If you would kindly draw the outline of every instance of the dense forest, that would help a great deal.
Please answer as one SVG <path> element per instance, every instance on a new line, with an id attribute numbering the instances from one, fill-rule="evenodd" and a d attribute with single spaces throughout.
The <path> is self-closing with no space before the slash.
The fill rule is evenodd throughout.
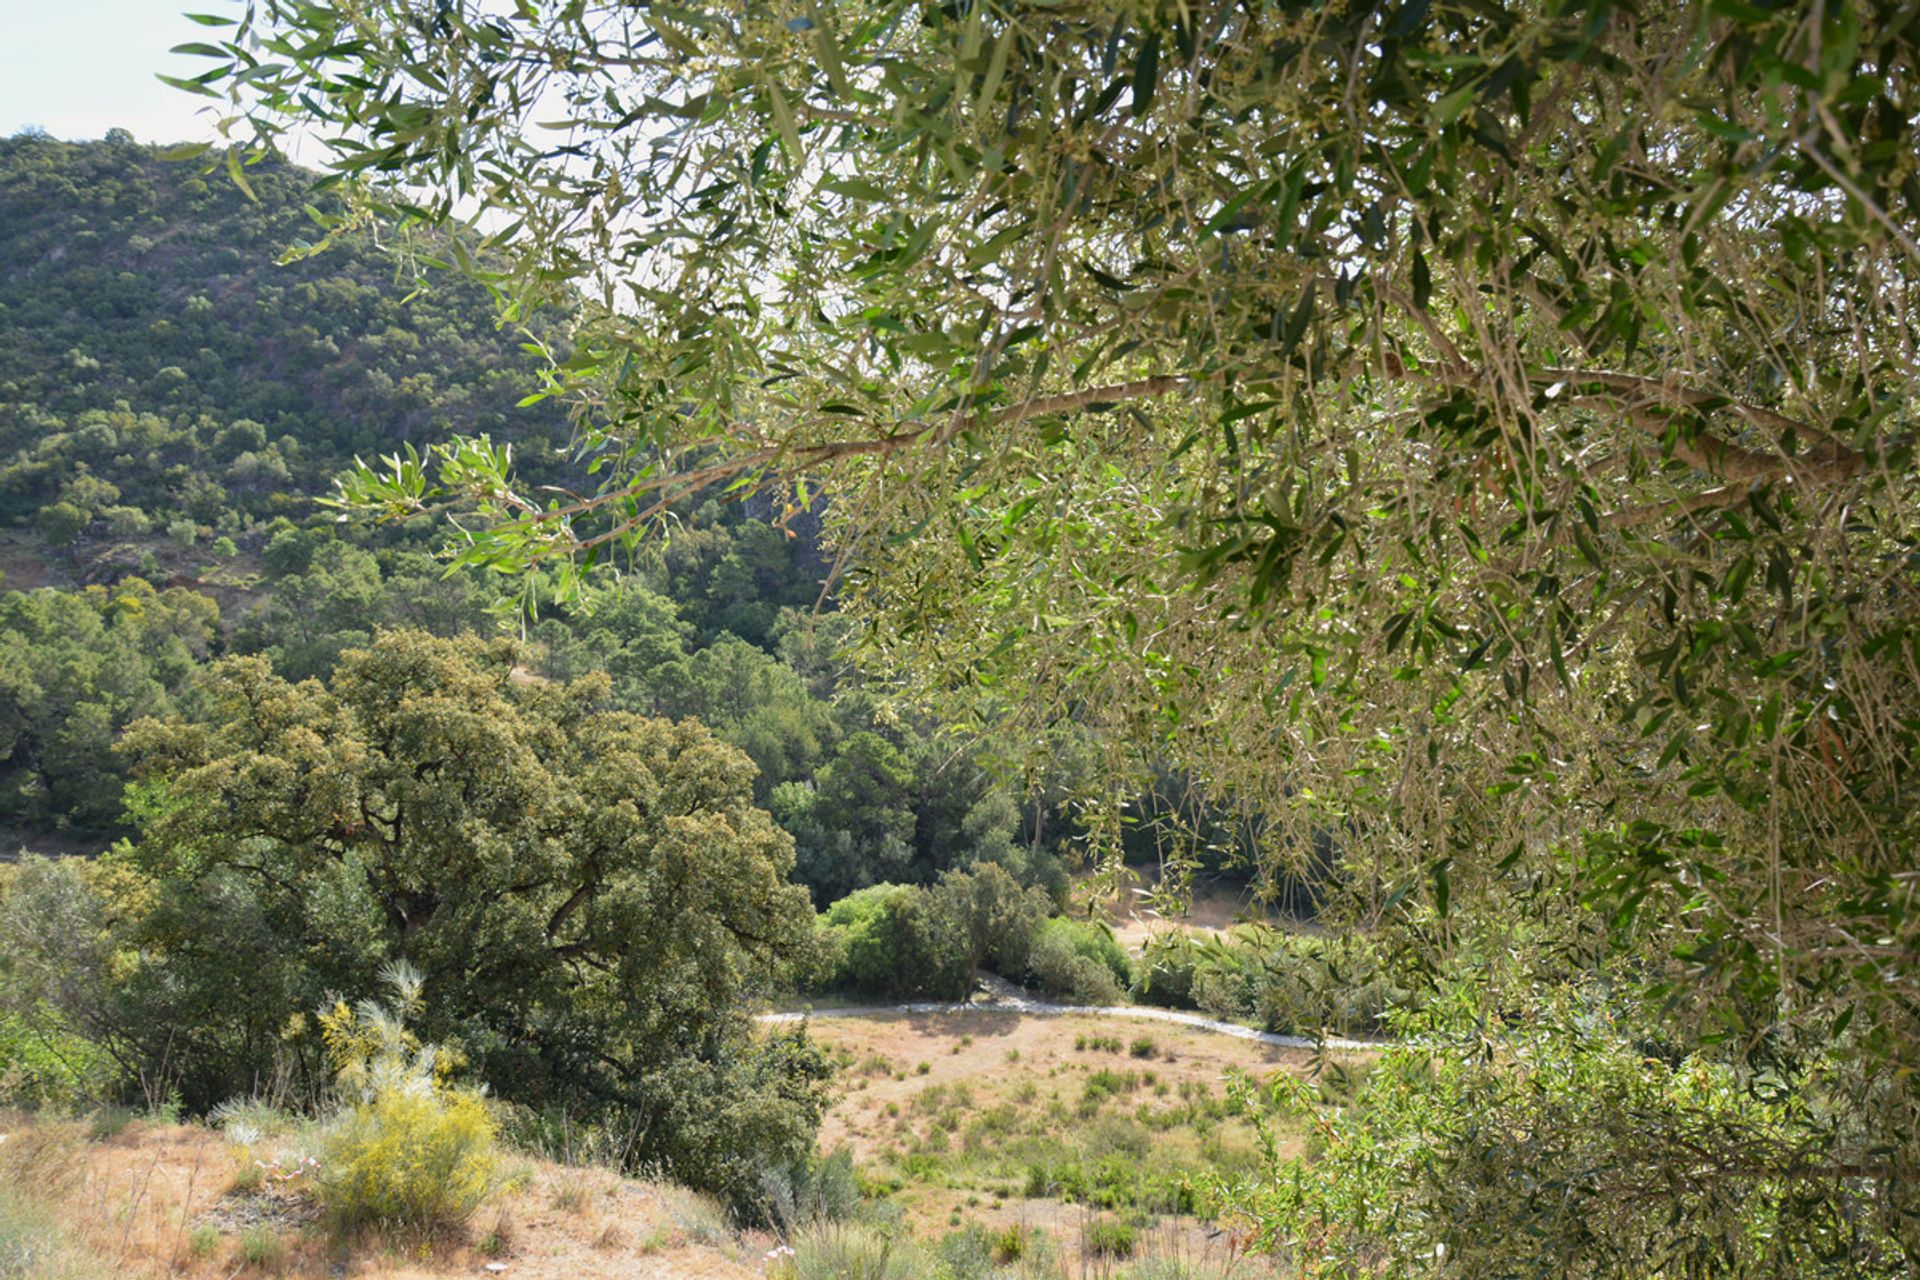
<path id="1" fill-rule="evenodd" d="M 339 654 L 386 628 L 522 636 L 522 669 L 549 680 L 606 673 L 612 706 L 656 716 L 700 719 L 756 763 L 755 795 L 801 841 L 801 877 L 825 902 L 877 880 L 921 881 L 985 858 L 1026 866 L 1034 844 L 1028 795 L 995 786 L 965 749 L 861 691 L 841 653 L 845 629 L 818 607 L 828 568 L 807 515 L 775 529 L 765 503 L 706 503 L 618 589 L 532 619 L 496 618 L 484 583 L 442 572 L 432 529 L 345 527 L 315 504 L 352 460 L 466 431 L 510 441 L 521 464 L 535 466 L 568 444 L 570 425 L 551 401 L 519 408 L 542 363 L 514 332 L 495 327 L 484 290 L 456 279 L 413 293 L 380 245 L 350 238 L 315 256 L 276 260 L 320 232 L 308 214 L 316 175 L 282 166 L 250 169 L 247 189 L 123 140 L 78 145 L 22 136 L 0 143 L 0 214 L 11 228 L 0 259 L 0 522 L 8 527 L 3 627 L 10 664 L 0 701 L 4 810 L 22 829 L 104 840 L 127 831 L 117 734 L 136 718 L 187 709 L 197 672 L 219 655 L 262 654 L 288 680 L 329 674 Z M 1034 874 L 1059 890 L 1056 842 L 1047 842 Z"/>

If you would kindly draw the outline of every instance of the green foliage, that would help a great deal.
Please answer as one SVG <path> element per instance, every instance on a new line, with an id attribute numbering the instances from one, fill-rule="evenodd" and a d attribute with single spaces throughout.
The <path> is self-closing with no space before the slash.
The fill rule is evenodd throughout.
<path id="1" fill-rule="evenodd" d="M 803 878 L 819 886 L 830 900 L 870 882 L 888 880 L 906 870 L 912 858 L 913 815 L 906 801 L 914 780 L 909 761 L 897 747 L 876 732 L 862 731 L 850 735 L 808 788 L 791 785 L 777 789 L 771 802 L 775 816 L 796 835 Z"/>
<path id="2" fill-rule="evenodd" d="M 1551 1270 L 1569 1275 L 1889 1276 L 1908 1274 L 1920 1252 L 1908 1191 L 1877 1195 L 1871 1181 L 1905 1102 L 1871 1086 L 1873 1119 L 1862 1118 L 1858 1065 L 1832 1060 L 1785 1063 L 1757 1078 L 1717 1053 L 1655 1057 L 1619 1033 L 1645 1015 L 1595 999 L 1554 1009 L 1528 1026 L 1473 1029 L 1471 1003 L 1458 1006 L 1485 1052 L 1452 1055 L 1425 1048 L 1390 1048 L 1378 1060 L 1348 1105 L 1324 1110 L 1319 1091 L 1302 1081 L 1276 1076 L 1273 1097 L 1292 1111 L 1317 1115 L 1322 1135 L 1306 1158 L 1269 1157 L 1266 1169 L 1239 1189 L 1237 1207 L 1252 1214 L 1265 1245 L 1306 1276 L 1347 1276 L 1381 1258 L 1440 1258 L 1461 1274 L 1528 1274 Z"/>
<path id="3" fill-rule="evenodd" d="M 1323 871 L 1330 912 L 1390 938 L 1427 980 L 1482 963 L 1489 992 L 1522 1007 L 1549 1002 L 1583 971 L 1644 990 L 1691 1048 L 1737 1045 L 1750 1073 L 1840 1053 L 1872 1082 L 1840 1101 L 1888 1127 L 1872 1194 L 1891 1204 L 1920 1168 L 1920 1125 L 1872 1100 L 1917 1096 L 1920 924 L 1909 897 L 1920 834 L 1920 612 L 1914 276 L 1920 264 L 1920 34 L 1902 5 L 1453 3 L 1039 8 L 991 3 L 892 13 L 743 10 L 706 24 L 604 2 L 479 17 L 454 5 L 431 53 L 446 88 L 420 87 L 413 6 L 264 1 L 261 18 L 293 52 L 266 70 L 241 40 L 212 48 L 207 91 L 235 90 L 263 140 L 313 128 L 332 138 L 343 178 L 374 172 L 434 216 L 466 215 L 477 172 L 513 272 L 493 282 L 513 315 L 551 297 L 619 296 L 581 315 L 575 361 L 552 389 L 593 405 L 582 500 L 556 507 L 481 441 L 355 470 L 342 495 L 361 512 L 407 516 L 451 504 L 478 522 L 469 558 L 512 573 L 669 525 L 673 498 L 715 480 L 767 496 L 832 491 L 828 520 L 852 561 L 851 599 L 879 654 L 956 719 L 997 721 L 1016 766 L 1051 756 L 1062 720 L 1092 734 L 1103 756 L 1077 797 L 1108 854 L 1122 846 L 1130 796 L 1175 775 L 1240 811 L 1244 847 L 1270 878 Z M 1193 973 L 1191 997 L 1275 1022 L 1376 1017 L 1374 995 L 1340 1011 L 1309 956 L 1292 976 L 1224 962 Z M 561 97 L 585 152 L 541 146 L 464 89 L 479 76 L 514 100 Z M 1045 940 L 1032 963 L 1062 989 L 1092 980 L 1075 949 Z M 1475 934 L 1527 917 L 1522 982 Z M 1541 1250 L 1582 1247 L 1577 1226 L 1553 1222 Z M 1429 1267 L 1396 1240 L 1378 1266 Z"/>
<path id="4" fill-rule="evenodd" d="M 1396 979 L 1377 943 L 1358 933 L 1320 934 L 1286 933 L 1266 926 L 1247 925 L 1199 940 L 1171 932 L 1152 943 L 1142 957 L 1134 990 L 1143 1002 L 1198 1009 L 1222 1020 L 1249 1022 L 1285 1034 L 1315 1035 L 1328 1031 L 1344 1034 L 1377 1033 L 1385 1028 L 1388 1011 L 1418 1009 L 1422 996 Z"/>
<path id="5" fill-rule="evenodd" d="M 220 613 L 213 601 L 178 587 L 157 590 L 141 578 L 125 578 L 113 585 L 70 594 L 48 590 L 0 593 L 0 814 L 37 826 L 68 825 L 83 831 L 112 831 L 119 825 L 125 769 L 112 755 L 115 738 L 134 718 L 172 712 L 176 696 L 213 644 Z"/>
<path id="6" fill-rule="evenodd" d="M 0 519 L 33 515 L 48 542 L 62 548 L 110 522 L 115 508 L 145 513 L 161 528 L 212 523 L 223 510 L 268 520 L 329 485 L 334 469 L 456 422 L 521 440 L 521 457 L 536 461 L 567 427 L 549 405 L 515 409 L 537 363 L 488 322 L 484 289 L 465 281 L 409 297 L 376 248 L 346 244 L 322 258 L 274 259 L 312 229 L 307 208 L 338 207 L 290 165 L 254 166 L 248 182 L 254 199 L 142 147 L 73 143 L 24 135 L 0 141 L 0 215 L 11 231 L 0 253 Z M 444 250 L 444 237 L 414 242 L 424 251 Z"/>
<path id="7" fill-rule="evenodd" d="M 951 870 L 943 874 L 932 890 L 936 910 L 960 925 L 966 935 L 971 964 L 1017 980 L 1027 969 L 1035 938 L 1050 914 L 1051 903 L 1040 887 L 1022 887 L 1004 867 L 992 862 L 976 862 L 972 871 Z"/>
<path id="8" fill-rule="evenodd" d="M 976 969 L 983 967 L 1016 979 L 1024 975 L 1036 933 L 1045 925 L 1050 903 L 1038 888 L 1022 888 L 1004 868 L 991 863 L 980 863 L 973 872 L 948 871 L 931 887 L 885 884 L 864 887 L 832 904 L 820 917 L 821 949 L 832 960 L 824 967 L 824 985 L 861 993 L 957 998 L 966 994 Z"/>
<path id="9" fill-rule="evenodd" d="M 307 1015 L 331 994 L 371 992 L 388 960 L 404 956 L 424 974 L 431 997 L 420 1032 L 459 1049 L 501 1096 L 628 1124 L 646 1136 L 629 1158 L 730 1193 L 757 1189 L 759 1167 L 803 1155 L 820 1118 L 826 1063 L 803 1038 L 751 1036 L 747 1003 L 808 958 L 812 931 L 804 891 L 785 883 L 791 844 L 750 801 L 751 764 L 700 728 L 603 710 L 604 680 L 549 686 L 515 679 L 511 647 L 394 631 L 340 657 L 329 683 L 288 684 L 257 659 L 226 659 L 208 675 L 206 721 L 146 721 L 128 735 L 147 783 L 140 838 L 101 863 L 94 883 L 45 892 L 78 927 L 18 933 L 39 1001 L 84 1025 L 132 1077 L 165 1069 L 193 1110 L 244 1092 L 277 1068 L 307 1091 L 323 1070 Z"/>
<path id="10" fill-rule="evenodd" d="M 1125 952 L 1105 924 L 1057 917 L 1044 922 L 1032 940 L 1028 964 L 1033 981 L 1046 993 L 1088 1005 L 1110 1005 L 1122 1003 L 1131 970 Z"/>
<path id="11" fill-rule="evenodd" d="M 1126 1259 L 1133 1255 L 1136 1243 L 1135 1233 L 1131 1224 L 1119 1220 L 1102 1218 L 1094 1221 L 1087 1227 L 1085 1235 L 1085 1247 L 1090 1254 L 1097 1257 Z"/>
<path id="12" fill-rule="evenodd" d="M 834 944 L 842 958 L 834 983 L 851 990 L 881 994 L 957 997 L 965 994 L 971 975 L 969 960 L 970 939 L 964 921 L 941 909 L 941 899 L 916 886 L 881 884 L 858 890 L 830 906 L 822 916 L 825 928 L 838 936 Z"/>

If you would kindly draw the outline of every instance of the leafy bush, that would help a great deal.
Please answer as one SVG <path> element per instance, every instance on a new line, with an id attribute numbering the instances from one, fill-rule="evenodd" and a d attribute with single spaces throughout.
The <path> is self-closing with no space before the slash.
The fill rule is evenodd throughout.
<path id="1" fill-rule="evenodd" d="M 1286 934 L 1265 926 L 1248 924 L 1221 938 L 1185 948 L 1192 967 L 1191 1003 L 1215 1017 L 1254 1022 L 1272 1031 L 1311 1035 L 1325 1030 L 1363 1032 L 1381 1029 L 1387 1009 L 1407 1006 L 1410 994 L 1394 982 L 1378 949 L 1362 935 L 1314 936 Z"/>
<path id="2" fill-rule="evenodd" d="M 1129 973 L 1128 959 L 1110 930 L 1099 924 L 1057 918 L 1046 921 L 1036 933 L 1029 958 L 1029 971 L 1034 982 L 1046 993 L 1087 1004 L 1108 1005 L 1121 1003 Z"/>
<path id="3" fill-rule="evenodd" d="M 1176 930 L 1162 935 L 1146 947 L 1136 968 L 1132 995 L 1141 1003 L 1178 1008 L 1195 1008 L 1194 991 L 1197 948 L 1187 933 Z"/>
<path id="4" fill-rule="evenodd" d="M 1022 977 L 1028 965 L 1034 938 L 1049 917 L 1052 904 L 1042 889 L 1022 886 L 1004 867 L 993 863 L 979 863 L 970 871 L 949 871 L 943 874 L 934 892 L 942 910 L 957 920 L 968 937 L 971 963 L 1015 980 Z"/>
<path id="5" fill-rule="evenodd" d="M 840 950 L 841 962 L 834 984 L 848 990 L 888 995 L 921 995 L 956 998 L 965 994 L 970 977 L 970 940 L 964 924 L 926 889 L 906 885 L 880 884 L 858 890 L 828 907 L 823 917 L 826 930 L 837 935 L 832 944 Z"/>
<path id="6" fill-rule="evenodd" d="M 1133 993 L 1144 1003 L 1198 1009 L 1220 1019 L 1255 1023 L 1273 1031 L 1309 1035 L 1327 1031 L 1361 1033 L 1382 1031 L 1388 1009 L 1412 1007 L 1413 994 L 1396 982 L 1376 944 L 1361 935 L 1314 936 L 1287 934 L 1263 925 L 1246 925 L 1200 943 L 1180 934 L 1155 941 L 1142 957 Z"/>
<path id="7" fill-rule="evenodd" d="M 1131 1258 L 1136 1245 L 1135 1231 L 1131 1225 L 1123 1221 L 1108 1219 L 1099 1219 L 1088 1225 L 1086 1237 L 1086 1251 L 1093 1256 L 1109 1258 Z"/>

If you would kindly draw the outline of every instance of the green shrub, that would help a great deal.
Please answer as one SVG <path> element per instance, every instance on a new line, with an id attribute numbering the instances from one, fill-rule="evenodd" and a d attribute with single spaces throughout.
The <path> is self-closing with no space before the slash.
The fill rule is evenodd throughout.
<path id="1" fill-rule="evenodd" d="M 1030 1230 L 1019 1224 L 1010 1224 L 993 1237 L 991 1245 L 991 1256 L 996 1264 L 1006 1265 L 1018 1262 L 1029 1252 Z"/>
<path id="2" fill-rule="evenodd" d="M 958 998 L 966 992 L 971 977 L 970 938 L 965 921 L 957 917 L 934 893 L 911 885 L 880 884 L 861 889 L 832 904 L 823 915 L 824 928 L 830 935 L 823 946 L 839 953 L 840 961 L 833 985 L 846 990 L 886 995 Z"/>
<path id="3" fill-rule="evenodd" d="M 942 1280 L 991 1280 L 996 1262 L 993 1239 L 984 1227 L 976 1223 L 948 1233 L 941 1239 L 936 1250 L 941 1266 Z"/>
<path id="4" fill-rule="evenodd" d="M 1139 1002 L 1167 1007 L 1194 1008 L 1194 988 L 1198 950 L 1186 933 L 1174 931 L 1161 936 L 1146 947 L 1136 968 L 1133 995 Z"/>
<path id="5" fill-rule="evenodd" d="M 276 1270 L 285 1258 L 285 1247 L 274 1228 L 267 1224 L 261 1223 L 247 1229 L 238 1241 L 237 1256 L 244 1265 L 261 1270 Z"/>
<path id="6" fill-rule="evenodd" d="M 1086 1236 L 1086 1250 L 1092 1256 L 1123 1259 L 1132 1257 L 1136 1243 L 1135 1232 L 1131 1225 L 1122 1221 L 1110 1219 L 1099 1219 L 1089 1225 Z"/>
<path id="7" fill-rule="evenodd" d="M 1030 973 L 1035 984 L 1044 992 L 1085 1005 L 1108 1006 L 1119 1002 L 1122 994 L 1119 986 L 1105 967 L 1090 957 L 1076 954 L 1055 940 L 1044 939 L 1034 947 L 1030 961 Z"/>
<path id="8" fill-rule="evenodd" d="M 1133 1039 L 1128 1047 L 1130 1056 L 1143 1059 L 1153 1057 L 1157 1051 L 1156 1041 L 1150 1036 L 1141 1036 Z"/>
<path id="9" fill-rule="evenodd" d="M 1127 957 L 1110 930 L 1103 925 L 1057 918 L 1046 921 L 1035 935 L 1028 962 L 1029 972 L 1036 985 L 1049 994 L 1087 1004 L 1109 1005 L 1121 1002 L 1130 973 Z"/>
<path id="10" fill-rule="evenodd" d="M 968 941 L 970 963 L 1018 981 L 1027 970 L 1034 938 L 1050 914 L 1052 904 L 1042 889 L 1023 887 L 1003 866 L 984 862 L 965 872 L 956 870 L 945 871 L 933 893 L 942 911 L 958 922 Z"/>

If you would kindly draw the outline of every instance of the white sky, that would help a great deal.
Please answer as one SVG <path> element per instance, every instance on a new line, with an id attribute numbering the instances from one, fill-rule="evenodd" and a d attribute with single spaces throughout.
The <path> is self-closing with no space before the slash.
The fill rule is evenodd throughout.
<path id="1" fill-rule="evenodd" d="M 239 6 L 231 0 L 0 0 L 0 137 L 33 125 L 66 140 L 96 139 L 115 126 L 126 128 L 143 142 L 209 141 L 215 137 L 211 118 L 200 111 L 218 104 L 171 88 L 154 78 L 159 71 L 182 77 L 200 73 L 214 64 L 208 59 L 170 54 L 169 48 L 188 41 L 217 41 L 222 30 L 189 23 L 183 11 L 238 15 Z"/>

